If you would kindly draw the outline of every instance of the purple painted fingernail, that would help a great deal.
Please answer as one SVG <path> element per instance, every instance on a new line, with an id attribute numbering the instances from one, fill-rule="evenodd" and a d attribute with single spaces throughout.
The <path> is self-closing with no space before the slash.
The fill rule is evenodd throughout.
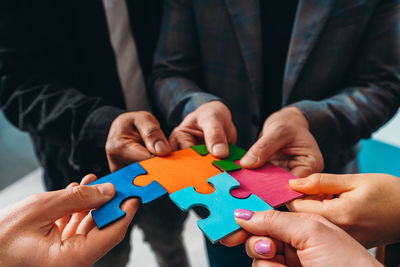
<path id="1" fill-rule="evenodd" d="M 234 213 L 235 217 L 241 219 L 246 220 L 250 220 L 252 217 L 254 213 L 254 212 L 249 210 L 243 209 L 236 209 Z"/>
<path id="2" fill-rule="evenodd" d="M 265 241 L 259 241 L 261 242 L 257 242 L 255 246 L 255 251 L 259 254 L 265 256 L 271 256 L 271 242 Z"/>

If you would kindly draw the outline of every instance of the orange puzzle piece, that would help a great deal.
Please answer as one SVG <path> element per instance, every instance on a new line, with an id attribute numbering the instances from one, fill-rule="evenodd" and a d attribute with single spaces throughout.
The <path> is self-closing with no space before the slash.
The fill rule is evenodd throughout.
<path id="1" fill-rule="evenodd" d="M 155 157 L 138 163 L 147 171 L 147 174 L 139 176 L 134 180 L 134 184 L 138 186 L 145 186 L 149 184 L 153 181 L 156 181 L 162 185 L 170 194 L 185 188 L 193 186 L 199 194 L 208 194 L 214 192 L 214 188 L 206 182 L 207 180 L 212 177 L 221 173 L 221 171 L 211 164 L 218 159 L 209 154 L 205 156 L 201 156 L 191 148 L 186 149 L 171 153 L 169 156 L 161 157 Z"/>

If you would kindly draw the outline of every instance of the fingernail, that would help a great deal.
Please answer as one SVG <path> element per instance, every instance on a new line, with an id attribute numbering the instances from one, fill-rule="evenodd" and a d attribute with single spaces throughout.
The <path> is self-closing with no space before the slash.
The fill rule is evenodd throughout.
<path id="1" fill-rule="evenodd" d="M 227 149 L 226 145 L 225 145 L 221 143 L 218 144 L 215 144 L 212 148 L 213 154 L 217 156 L 223 156 L 227 154 L 226 148 Z"/>
<path id="2" fill-rule="evenodd" d="M 106 196 L 109 196 L 113 194 L 114 192 L 114 186 L 110 183 L 106 183 L 104 184 L 100 184 L 98 187 L 98 191 L 99 189 L 100 193 Z"/>
<path id="3" fill-rule="evenodd" d="M 160 140 L 156 142 L 154 146 L 155 148 L 156 153 L 162 153 L 167 151 L 168 149 L 167 145 L 164 141 Z"/>
<path id="4" fill-rule="evenodd" d="M 299 179 L 295 179 L 289 180 L 290 185 L 296 186 L 300 186 L 305 184 L 307 183 L 307 179 L 301 178 L 297 178 Z"/>
<path id="5" fill-rule="evenodd" d="M 259 254 L 265 256 L 271 256 L 271 242 L 263 240 L 264 241 L 260 241 L 255 244 L 255 251 Z"/>
<path id="6" fill-rule="evenodd" d="M 241 219 L 246 220 L 250 220 L 254 214 L 254 212 L 249 210 L 243 209 L 236 209 L 234 213 L 235 217 Z"/>
<path id="7" fill-rule="evenodd" d="M 241 165 L 246 166 L 252 165 L 256 163 L 257 163 L 258 159 L 257 157 L 252 154 L 246 154 L 240 162 Z"/>

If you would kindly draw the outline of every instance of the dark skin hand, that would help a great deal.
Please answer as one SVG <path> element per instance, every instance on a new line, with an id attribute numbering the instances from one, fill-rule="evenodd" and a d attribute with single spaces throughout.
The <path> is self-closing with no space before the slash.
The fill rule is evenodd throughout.
<path id="1" fill-rule="evenodd" d="M 133 163 L 147 159 L 153 156 L 163 156 L 167 155 L 171 152 L 171 148 L 166 138 L 161 129 L 158 121 L 151 113 L 143 111 L 136 112 L 131 112 L 123 113 L 114 120 L 110 128 L 106 144 L 106 152 L 109 165 L 110 171 L 113 172 Z"/>

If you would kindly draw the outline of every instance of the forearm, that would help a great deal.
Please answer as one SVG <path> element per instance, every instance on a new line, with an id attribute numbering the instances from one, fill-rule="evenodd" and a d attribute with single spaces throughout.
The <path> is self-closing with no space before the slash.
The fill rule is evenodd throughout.
<path id="1" fill-rule="evenodd" d="M 181 0 L 166 0 L 164 6 L 164 13 L 159 41 L 155 56 L 153 72 L 151 82 L 153 86 L 152 95 L 161 113 L 165 115 L 170 125 L 176 126 L 185 116 L 193 111 L 203 104 L 219 98 L 204 91 L 203 88 L 202 70 L 198 38 L 196 32 L 196 24 L 191 1 Z"/>
<path id="2" fill-rule="evenodd" d="M 155 97 L 158 107 L 162 114 L 166 114 L 166 118 L 169 124 L 175 126 L 187 115 L 195 110 L 203 104 L 215 100 L 219 100 L 219 98 L 202 90 L 193 82 L 185 78 L 173 77 L 161 79 L 156 82 L 154 86 Z"/>
<path id="3" fill-rule="evenodd" d="M 363 138 L 367 138 L 394 115 L 400 104 L 400 23 L 400 1 L 381 0 L 369 23 L 353 61 L 340 92 L 332 97 L 318 101 L 303 101 L 293 104 L 301 109 L 309 121 L 311 130 L 320 145 L 322 151 L 332 153 L 347 148 Z"/>
<path id="4" fill-rule="evenodd" d="M 107 134 L 112 122 L 123 110 L 112 106 L 108 106 L 102 99 L 94 97 L 89 97 L 74 88 L 68 87 L 54 81 L 34 80 L 30 77 L 20 77 L 16 78 L 16 75 L 2 75 L 2 80 L 6 81 L 0 89 L 0 107 L 8 119 L 17 127 L 32 134 L 46 138 L 46 142 L 52 143 L 65 146 L 69 151 L 69 157 L 73 165 L 78 164 L 79 161 L 92 151 L 104 150 Z"/>
<path id="5" fill-rule="evenodd" d="M 400 88 L 397 84 L 392 87 L 381 88 L 355 87 L 347 88 L 341 93 L 330 98 L 319 101 L 305 100 L 292 104 L 301 110 L 309 122 L 311 132 L 317 141 L 323 153 L 334 153 L 345 150 L 354 145 L 361 139 L 369 138 L 371 134 L 388 121 L 396 112 L 400 103 Z"/>

